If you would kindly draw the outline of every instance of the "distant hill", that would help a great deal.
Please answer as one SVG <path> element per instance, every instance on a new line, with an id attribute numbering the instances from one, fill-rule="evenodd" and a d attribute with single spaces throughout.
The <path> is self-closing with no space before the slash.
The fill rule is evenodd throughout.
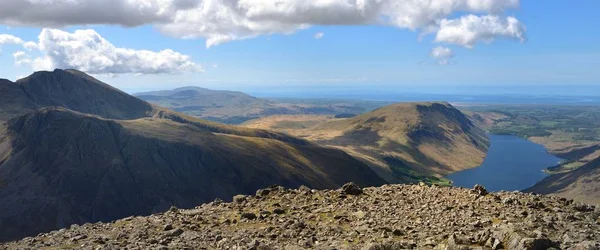
<path id="1" fill-rule="evenodd" d="M 489 142 L 485 133 L 458 110 L 446 103 L 400 103 L 380 108 L 355 117 L 344 119 L 336 119 L 324 117 L 309 117 L 281 116 L 267 117 L 247 122 L 246 127 L 273 129 L 305 138 L 323 145 L 333 146 L 342 149 L 367 163 L 384 178 L 391 182 L 414 182 L 418 181 L 439 182 L 438 178 L 453 172 L 478 166 L 482 163 L 487 151 Z"/>
<path id="2" fill-rule="evenodd" d="M 576 200 L 576 201 L 600 205 L 600 157 L 599 157 L 574 170 L 569 172 L 550 175 L 532 187 L 531 187 L 523 191 L 528 192 L 532 192 L 540 194 L 550 194 L 572 199 Z"/>
<path id="3" fill-rule="evenodd" d="M 281 99 L 273 100 L 257 98 L 244 93 L 235 91 L 213 90 L 197 87 L 185 87 L 172 90 L 165 90 L 133 94 L 139 98 L 154 104 L 204 119 L 230 124 L 239 124 L 249 120 L 265 116 L 280 114 L 360 114 L 387 104 L 386 102 L 339 100 L 330 100 L 324 101 L 320 100 L 308 99 L 283 100 Z"/>
<path id="4" fill-rule="evenodd" d="M 152 105 L 124 93 L 80 72 L 56 70 L 52 72 L 38 72 L 15 83 L 4 81 L 1 87 L 11 92 L 0 92 L 0 98 L 6 121 L 0 124 L 0 218 L 0 241 L 18 238 L 86 222 L 108 221 L 132 215 L 143 215 L 167 210 L 170 206 L 190 207 L 218 198 L 226 200 L 239 193 L 253 193 L 258 189 L 275 184 L 291 187 L 305 185 L 315 188 L 336 188 L 351 180 L 365 186 L 380 185 L 386 183 L 365 164 L 340 150 L 320 146 L 311 142 L 281 133 L 230 126 L 202 120 Z"/>

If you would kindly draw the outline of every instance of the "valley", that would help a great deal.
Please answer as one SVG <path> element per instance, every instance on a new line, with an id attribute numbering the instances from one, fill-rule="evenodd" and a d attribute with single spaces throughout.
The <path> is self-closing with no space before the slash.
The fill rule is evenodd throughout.
<path id="1" fill-rule="evenodd" d="M 598 31 L 600 1 L 441 0 L 0 0 L 0 250 L 304 250 L 600 250 L 600 35 Z"/>
<path id="2" fill-rule="evenodd" d="M 275 130 L 310 140 L 320 144 L 342 149 L 366 163 L 382 176 L 387 176 L 386 180 L 393 183 L 414 183 L 421 182 L 449 185 L 443 176 L 453 172 L 478 166 L 482 163 L 488 148 L 487 136 L 464 115 L 447 103 L 400 103 L 387 106 L 352 118 L 335 118 L 335 116 L 270 116 L 246 122 L 243 126 L 251 128 L 259 128 Z"/>
<path id="3" fill-rule="evenodd" d="M 307 186 L 313 189 L 334 189 L 349 181 L 365 187 L 396 183 L 445 186 L 453 185 L 447 177 L 485 169 L 490 142 L 486 131 L 508 131 L 535 141 L 552 141 L 553 153 L 571 162 L 547 170 L 555 174 L 543 180 L 527 191 L 558 195 L 592 203 L 598 202 L 594 185 L 582 183 L 596 183 L 598 149 L 592 137 L 580 137 L 588 131 L 565 126 L 573 123 L 566 117 L 562 123 L 547 123 L 536 114 L 516 115 L 507 111 L 491 110 L 460 110 L 445 102 L 415 102 L 388 104 L 381 102 L 342 100 L 303 100 L 259 99 L 237 92 L 225 92 L 191 88 L 175 91 L 147 93 L 142 96 L 171 96 L 187 100 L 192 95 L 195 101 L 182 105 L 187 115 L 131 96 L 82 72 L 73 70 L 56 70 L 36 73 L 15 82 L 0 80 L 1 95 L 0 134 L 0 202 L 0 224 L 14 226 L 10 228 L 0 228 L 0 241 L 12 240 L 87 222 L 106 222 L 129 216 L 140 216 L 163 212 L 173 206 L 190 208 L 216 199 L 230 201 L 235 194 L 250 194 L 269 185 L 280 185 L 289 188 Z M 244 122 L 236 127 L 200 118 L 227 119 L 231 123 Z M 485 182 L 483 178 L 464 184 L 455 179 L 457 185 L 466 187 Z M 569 139 L 562 141 L 554 134 L 571 133 Z M 195 106 L 200 100 L 207 101 L 212 108 Z M 521 159 L 532 156 L 519 149 Z M 500 174 L 487 173 L 502 183 Z M 504 189 L 488 183 L 491 191 Z M 540 179 L 541 172 L 533 173 L 536 181 Z M 533 184 L 531 177 L 524 177 L 525 182 Z M 521 183 L 516 189 L 527 188 Z M 543 134 L 536 130 L 550 131 Z"/>
<path id="4" fill-rule="evenodd" d="M 5 110 L 0 128 L 0 208 L 0 224 L 12 227 L 0 227 L 0 241 L 15 239 L 86 222 L 109 221 L 132 215 L 144 215 L 164 211 L 171 206 L 190 207 L 219 198 L 230 199 L 234 194 L 252 193 L 260 188 L 275 184 L 293 187 L 305 185 L 317 188 L 336 188 L 351 180 L 364 186 L 376 186 L 387 183 L 365 164 L 340 150 L 321 146 L 303 139 L 271 131 L 236 127 L 203 120 L 153 105 L 120 91 L 81 72 L 72 70 L 55 70 L 35 73 L 16 82 L 1 81 L 1 88 L 10 90 L 11 97 L 1 98 Z"/>
<path id="5" fill-rule="evenodd" d="M 552 154 L 563 159 L 560 163 L 543 170 L 549 176 L 532 187 L 524 190 L 546 194 L 554 194 L 584 202 L 593 203 L 598 203 L 600 195 L 600 184 L 594 179 L 598 170 L 597 160 L 600 159 L 600 112 L 597 106 L 592 106 L 579 104 L 565 105 L 466 105 L 460 108 L 482 127 L 491 133 L 518 136 L 542 145 Z"/>

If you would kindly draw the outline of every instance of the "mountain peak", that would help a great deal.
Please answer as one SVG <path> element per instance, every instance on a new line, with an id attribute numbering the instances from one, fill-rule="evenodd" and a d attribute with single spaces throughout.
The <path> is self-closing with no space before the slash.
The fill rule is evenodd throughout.
<path id="1" fill-rule="evenodd" d="M 125 93 L 83 72 L 72 69 L 63 70 L 59 68 L 52 71 L 38 71 L 27 77 L 19 80 L 16 83 L 30 100 L 38 107 L 58 106 L 67 108 L 72 110 L 96 115 L 107 118 L 116 119 L 135 119 L 148 116 L 153 110 L 152 106 L 146 102 Z"/>

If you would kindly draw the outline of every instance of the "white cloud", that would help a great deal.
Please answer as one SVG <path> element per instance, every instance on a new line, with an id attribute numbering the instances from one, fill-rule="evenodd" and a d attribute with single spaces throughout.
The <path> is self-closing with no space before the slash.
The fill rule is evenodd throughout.
<path id="1" fill-rule="evenodd" d="M 23 51 L 18 51 L 12 54 L 16 65 L 31 65 L 32 63 L 31 58 Z"/>
<path id="2" fill-rule="evenodd" d="M 24 41 L 20 38 L 12 35 L 6 34 L 0 34 L 0 45 L 7 44 L 22 44 L 23 42 Z"/>
<path id="3" fill-rule="evenodd" d="M 160 31 L 171 36 L 182 38 L 206 38 L 207 47 L 231 41 L 278 33 L 287 34 L 316 25 L 383 25 L 429 33 L 435 33 L 438 29 L 445 32 L 467 18 L 477 30 L 477 39 L 457 36 L 463 35 L 470 36 L 468 32 L 459 32 L 449 37 L 443 33 L 438 41 L 470 45 L 481 40 L 490 41 L 497 36 L 507 36 L 505 32 L 499 32 L 484 19 L 474 20 L 467 14 L 485 14 L 499 16 L 507 9 L 518 8 L 521 0 L 279 0 L 275 1 L 259 0 L 78 0 L 1 0 L 0 5 L 0 23 L 11 25 L 23 25 L 40 27 L 91 24 L 110 24 L 126 26 L 153 25 Z M 463 14 L 468 16 L 455 20 L 447 20 L 447 18 Z M 513 19 L 507 19 L 507 22 L 514 24 Z M 477 20 L 483 23 L 476 25 Z M 439 26 L 444 23 L 444 27 Z"/>
<path id="4" fill-rule="evenodd" d="M 449 64 L 449 60 L 454 57 L 454 55 L 453 51 L 449 48 L 441 46 L 440 46 L 433 48 L 430 53 L 430 56 L 436 60 L 438 64 L 442 65 L 446 65 Z"/>
<path id="5" fill-rule="evenodd" d="M 522 42 L 525 41 L 525 26 L 513 17 L 508 17 L 504 18 L 496 16 L 481 16 L 469 15 L 453 20 L 441 20 L 440 27 L 435 38 L 436 42 L 441 42 L 457 44 L 470 48 L 474 46 L 474 44 L 481 41 L 486 42 L 491 42 L 497 38 L 505 38 L 518 40 Z"/>
<path id="6" fill-rule="evenodd" d="M 0 50 L 3 44 L 22 44 L 23 42 L 24 41 L 20 38 L 12 35 L 6 34 L 0 34 Z M 0 56 L 2 52 L 2 50 L 1 49 L 0 52 Z"/>
<path id="7" fill-rule="evenodd" d="M 33 50 L 38 50 L 40 49 L 38 44 L 34 42 L 30 41 L 23 43 L 23 47 L 30 51 Z"/>
<path id="8" fill-rule="evenodd" d="M 319 39 L 323 38 L 325 34 L 323 32 L 319 32 L 315 34 L 314 37 L 315 39 Z"/>
<path id="9" fill-rule="evenodd" d="M 129 73 L 138 74 L 171 74 L 187 72 L 201 72 L 201 67 L 193 62 L 190 57 L 169 49 L 157 52 L 145 50 L 137 50 L 125 48 L 118 48 L 102 37 L 95 30 L 78 30 L 72 33 L 54 29 L 43 29 L 38 37 L 39 41 L 34 47 L 32 42 L 28 47 L 39 49 L 43 55 L 32 60 L 23 50 L 14 54 L 16 64 L 23 65 L 29 65 L 36 70 L 50 70 L 56 68 L 74 68 L 92 74 L 102 74 L 109 75 Z"/>

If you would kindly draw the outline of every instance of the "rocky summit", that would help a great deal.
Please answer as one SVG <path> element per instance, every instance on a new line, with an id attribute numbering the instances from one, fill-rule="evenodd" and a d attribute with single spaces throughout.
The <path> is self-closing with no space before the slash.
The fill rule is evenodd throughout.
<path id="1" fill-rule="evenodd" d="M 419 185 L 385 185 L 381 187 L 363 189 L 354 184 L 347 184 L 338 190 L 314 190 L 303 186 L 298 189 L 288 189 L 276 186 L 257 191 L 255 196 L 235 195 L 231 204 L 218 200 L 187 210 L 173 207 L 167 212 L 144 217 L 130 217 L 109 223 L 99 223 L 79 225 L 0 245 L 0 249 L 304 249 L 308 248 L 321 249 L 598 249 L 600 245 L 600 209 L 563 198 L 513 192 L 488 193 L 481 185 L 472 190 L 459 188 Z"/>

